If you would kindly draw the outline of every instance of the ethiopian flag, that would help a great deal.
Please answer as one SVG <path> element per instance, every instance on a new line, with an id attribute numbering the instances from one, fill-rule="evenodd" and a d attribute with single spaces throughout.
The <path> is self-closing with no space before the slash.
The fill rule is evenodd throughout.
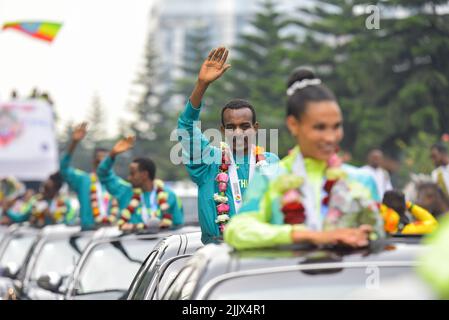
<path id="1" fill-rule="evenodd" d="M 62 23 L 51 22 L 45 21 L 39 22 L 13 22 L 5 23 L 2 28 L 3 30 L 10 29 L 14 29 L 20 31 L 29 35 L 35 38 L 46 41 L 51 43 L 55 38 L 57 34 L 62 26 Z"/>

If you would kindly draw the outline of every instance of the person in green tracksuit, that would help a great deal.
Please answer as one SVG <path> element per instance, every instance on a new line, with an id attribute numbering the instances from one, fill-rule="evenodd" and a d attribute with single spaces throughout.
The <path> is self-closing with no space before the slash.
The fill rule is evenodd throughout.
<path id="1" fill-rule="evenodd" d="M 73 225 L 76 219 L 76 213 L 71 204 L 69 199 L 59 194 L 59 191 L 62 186 L 63 182 L 61 175 L 58 173 L 53 174 L 42 184 L 40 193 L 26 198 L 24 202 L 19 206 L 15 206 L 17 200 L 10 203 L 6 209 L 6 213 L 13 223 L 17 223 L 29 221 L 33 226 L 42 227 L 46 225 L 64 223 L 64 224 Z"/>
<path id="2" fill-rule="evenodd" d="M 232 218 L 226 228 L 224 235 L 225 242 L 237 249 L 248 249 L 270 247 L 295 243 L 310 243 L 318 245 L 333 244 L 342 244 L 354 247 L 362 247 L 367 245 L 369 239 L 384 236 L 383 223 L 375 200 L 378 196 L 376 188 L 372 188 L 372 181 L 360 175 L 358 171 L 343 164 L 336 154 L 339 142 L 343 139 L 342 114 L 335 96 L 310 70 L 302 68 L 295 71 L 288 80 L 287 127 L 296 141 L 296 145 L 286 157 L 281 160 L 277 168 L 266 167 L 263 171 L 256 173 L 246 195 L 239 215 Z M 370 181 L 367 186 L 362 183 Z"/>
<path id="3" fill-rule="evenodd" d="M 213 146 L 197 126 L 201 111 L 204 107 L 203 98 L 208 86 L 223 75 L 230 67 L 226 62 L 229 51 L 223 47 L 212 50 L 200 68 L 197 82 L 190 97 L 178 119 L 178 138 L 183 148 L 183 161 L 191 178 L 198 185 L 198 216 L 202 234 L 202 242 L 206 244 L 221 241 L 223 228 L 229 218 L 235 215 L 241 203 L 251 178 L 251 173 L 256 171 L 256 167 L 263 164 L 276 163 L 279 159 L 275 154 L 266 152 L 261 148 L 251 143 L 255 138 L 259 126 L 254 108 L 249 102 L 239 99 L 230 100 L 221 110 L 221 132 L 217 130 L 220 138 L 224 133 L 229 145 L 223 144 L 220 148 Z"/>
<path id="4" fill-rule="evenodd" d="M 171 189 L 165 186 L 161 180 L 155 179 L 156 167 L 153 161 L 148 158 L 136 158 L 129 166 L 129 173 L 128 182 L 119 177 L 114 173 L 113 168 L 116 156 L 131 149 L 134 144 L 134 137 L 127 137 L 117 142 L 108 156 L 106 156 L 97 168 L 97 174 L 102 184 L 106 186 L 107 191 L 118 200 L 120 211 L 118 217 L 118 224 L 121 229 L 125 231 L 141 230 L 152 227 L 163 228 L 176 228 L 184 225 L 184 216 L 181 201 Z"/>
<path id="5" fill-rule="evenodd" d="M 105 186 L 99 182 L 96 173 L 96 168 L 101 161 L 107 154 L 107 150 L 99 148 L 95 149 L 93 161 L 92 165 L 93 171 L 89 173 L 72 167 L 70 165 L 73 153 L 80 141 L 86 136 L 87 130 L 87 123 L 84 122 L 74 128 L 71 141 L 67 151 L 62 157 L 60 161 L 60 172 L 65 182 L 67 182 L 71 189 L 76 192 L 80 206 L 80 223 L 83 230 L 93 229 L 98 226 L 104 225 L 108 225 L 115 222 L 112 218 L 112 211 L 118 211 L 115 201 L 106 190 Z"/>

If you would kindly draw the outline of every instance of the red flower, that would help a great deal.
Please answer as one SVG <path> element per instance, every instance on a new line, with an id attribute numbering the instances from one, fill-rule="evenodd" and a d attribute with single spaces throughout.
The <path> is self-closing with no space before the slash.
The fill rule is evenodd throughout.
<path id="1" fill-rule="evenodd" d="M 296 203 L 288 203 L 283 206 L 281 210 L 283 211 L 281 212 L 286 212 L 283 210 L 289 211 L 293 211 L 295 210 L 300 211 L 304 211 L 304 208 L 302 204 L 298 202 L 294 202 Z"/>
<path id="2" fill-rule="evenodd" d="M 322 200 L 322 204 L 326 206 L 328 206 L 329 202 L 329 198 L 331 197 L 327 196 Z"/>
<path id="3" fill-rule="evenodd" d="M 164 216 L 161 218 L 166 219 L 172 220 L 172 214 L 167 213 L 162 215 Z"/>
<path id="4" fill-rule="evenodd" d="M 223 171 L 227 171 L 229 169 L 229 165 L 228 164 L 224 164 L 224 163 L 220 166 L 220 170 Z"/>
<path id="5" fill-rule="evenodd" d="M 126 208 L 131 212 L 129 213 L 133 213 L 135 208 L 130 205 Z"/>
<path id="6" fill-rule="evenodd" d="M 335 184 L 337 180 L 328 180 L 325 182 L 324 189 L 327 193 L 330 193 L 331 190 L 334 185 Z"/>
<path id="7" fill-rule="evenodd" d="M 305 220 L 304 206 L 300 203 L 290 203 L 288 204 L 287 204 L 282 207 L 282 211 L 284 214 L 284 223 L 289 224 L 300 224 L 304 222 Z"/>

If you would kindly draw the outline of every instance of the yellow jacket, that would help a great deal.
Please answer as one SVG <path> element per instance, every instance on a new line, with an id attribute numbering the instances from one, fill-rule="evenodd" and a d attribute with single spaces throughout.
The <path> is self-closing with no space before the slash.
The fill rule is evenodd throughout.
<path id="1" fill-rule="evenodd" d="M 403 230 L 398 230 L 399 222 L 400 218 L 398 213 L 394 210 L 382 204 L 380 209 L 382 216 L 384 220 L 384 227 L 386 232 L 391 233 L 398 233 L 411 235 L 412 234 L 427 234 L 432 232 L 438 227 L 438 223 L 431 213 L 430 213 L 425 209 L 408 201 L 407 200 L 406 206 L 409 211 L 414 217 L 417 220 L 408 224 L 401 229 Z"/>

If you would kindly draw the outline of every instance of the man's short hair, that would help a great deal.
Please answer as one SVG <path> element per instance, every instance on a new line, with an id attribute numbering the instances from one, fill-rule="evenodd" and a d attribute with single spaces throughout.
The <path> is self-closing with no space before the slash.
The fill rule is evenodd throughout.
<path id="1" fill-rule="evenodd" d="M 140 171 L 147 171 L 148 173 L 149 178 L 152 180 L 154 180 L 156 171 L 156 166 L 154 162 L 150 159 L 148 158 L 137 158 L 133 160 L 133 162 L 138 164 L 138 167 Z"/>
<path id="2" fill-rule="evenodd" d="M 55 190 L 58 191 L 60 190 L 63 184 L 63 179 L 59 171 L 55 173 L 54 173 L 49 176 L 49 179 L 53 182 Z"/>
<path id="3" fill-rule="evenodd" d="M 390 190 L 385 192 L 383 198 L 382 203 L 396 211 L 398 214 L 402 215 L 405 213 L 406 209 L 406 203 L 405 196 L 403 192 L 399 190 Z"/>
<path id="4" fill-rule="evenodd" d="M 221 121 L 223 126 L 225 125 L 224 122 L 223 118 L 224 112 L 225 110 L 230 109 L 234 110 L 246 108 L 250 109 L 252 113 L 252 124 L 254 125 L 256 122 L 256 113 L 254 108 L 248 101 L 241 99 L 234 99 L 230 101 L 222 108 L 221 117 Z"/>
<path id="5" fill-rule="evenodd" d="M 432 149 L 436 149 L 439 153 L 443 154 L 448 155 L 448 150 L 447 146 L 443 143 L 442 142 L 438 142 L 434 144 L 433 144 L 431 148 Z"/>

